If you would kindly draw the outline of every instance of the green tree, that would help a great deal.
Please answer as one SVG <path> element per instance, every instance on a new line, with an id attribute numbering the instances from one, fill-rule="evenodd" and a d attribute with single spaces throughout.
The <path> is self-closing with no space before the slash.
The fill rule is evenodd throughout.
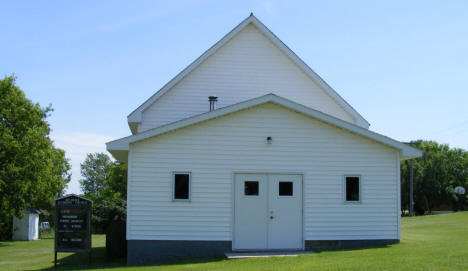
<path id="1" fill-rule="evenodd" d="M 113 162 L 110 157 L 103 153 L 95 153 L 93 154 L 88 154 L 85 160 L 81 165 L 81 171 L 83 178 L 80 182 L 81 189 L 87 197 L 93 200 L 93 206 L 92 221 L 94 232 L 101 232 L 105 230 L 109 222 L 115 219 L 125 217 L 126 213 L 127 177 L 127 163 Z"/>
<path id="2" fill-rule="evenodd" d="M 41 108 L 39 104 L 32 102 L 26 98 L 23 92 L 15 83 L 15 77 L 5 77 L 0 83 L 0 239 L 11 239 L 11 222 L 13 216 L 21 216 L 22 210 L 30 206 L 36 208 L 49 210 L 53 209 L 54 198 L 62 194 L 70 179 L 70 165 L 64 154 L 64 151 L 54 147 L 52 140 L 49 138 L 50 128 L 46 119 L 52 107 Z"/>
<path id="3" fill-rule="evenodd" d="M 108 177 L 103 188 L 103 194 L 106 199 L 117 199 L 126 200 L 127 196 L 127 163 L 121 163 L 117 161 L 112 164 L 110 168 L 109 176 Z"/>
<path id="4" fill-rule="evenodd" d="M 103 191 L 106 181 L 109 177 L 113 164 L 110 158 L 106 154 L 102 153 L 96 153 L 92 154 L 87 154 L 85 161 L 81 165 L 81 174 L 84 178 L 80 180 L 80 186 L 85 196 L 93 200 L 98 199 Z"/>
<path id="5" fill-rule="evenodd" d="M 414 184 L 414 191 L 415 211 L 420 214 L 426 211 L 431 212 L 433 208 L 443 205 L 456 206 L 458 200 L 454 192 L 454 187 L 459 186 L 468 187 L 468 156 L 467 152 L 461 149 L 452 149 L 447 145 L 431 141 L 418 140 L 410 142 L 411 145 L 423 151 L 423 157 L 413 160 Z M 402 191 L 402 208 L 409 209 L 409 161 L 403 161 L 401 165 Z"/>

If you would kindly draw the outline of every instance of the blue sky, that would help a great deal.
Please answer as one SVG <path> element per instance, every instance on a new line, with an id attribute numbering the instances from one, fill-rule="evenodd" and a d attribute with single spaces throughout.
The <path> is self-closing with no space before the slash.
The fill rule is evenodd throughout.
<path id="1" fill-rule="evenodd" d="M 468 150 L 468 1 L 327 1 L 232 1 L 100 1 L 0 1 L 2 8 L 0 19 L 0 75 L 16 75 L 18 84 L 30 99 L 44 106 L 51 104 L 55 110 L 49 120 L 56 145 L 66 150 L 74 170 L 69 192 L 79 193 L 79 166 L 87 152 L 105 151 L 104 142 L 131 134 L 126 121 L 127 115 L 252 12 L 371 123 L 372 130 L 399 140 L 430 139 Z"/>

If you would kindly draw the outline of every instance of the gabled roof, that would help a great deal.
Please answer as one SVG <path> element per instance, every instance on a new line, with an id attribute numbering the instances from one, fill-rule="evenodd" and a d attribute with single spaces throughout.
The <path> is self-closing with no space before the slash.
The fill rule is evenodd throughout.
<path id="1" fill-rule="evenodd" d="M 182 128 L 209 120 L 252 107 L 266 103 L 273 103 L 303 114 L 328 124 L 345 130 L 399 150 L 401 158 L 406 158 L 406 159 L 418 157 L 422 155 L 421 151 L 396 140 L 392 139 L 356 125 L 342 120 L 286 99 L 273 94 L 268 94 L 263 96 L 228 106 L 212 111 L 197 115 L 136 134 L 106 143 L 107 149 L 115 158 L 121 161 L 127 161 L 128 152 L 131 144 L 132 143 L 156 136 Z"/>
<path id="2" fill-rule="evenodd" d="M 137 133 L 137 124 L 141 122 L 142 116 L 142 112 L 156 101 L 191 72 L 223 46 L 237 34 L 250 24 L 255 26 L 284 53 L 295 63 L 317 84 L 339 105 L 348 113 L 351 115 L 358 125 L 367 128 L 371 125 L 350 105 L 334 90 L 300 58 L 288 47 L 273 33 L 251 13 L 249 17 L 248 17 L 199 57 L 142 104 L 127 117 L 128 122 L 133 134 Z"/>

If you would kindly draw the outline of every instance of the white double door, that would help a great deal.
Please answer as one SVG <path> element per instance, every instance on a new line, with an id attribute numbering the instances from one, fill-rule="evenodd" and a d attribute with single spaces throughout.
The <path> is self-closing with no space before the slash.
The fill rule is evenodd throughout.
<path id="1" fill-rule="evenodd" d="M 233 250 L 261 250 L 302 249 L 302 175 L 272 174 L 235 174 L 235 194 L 234 227 Z"/>

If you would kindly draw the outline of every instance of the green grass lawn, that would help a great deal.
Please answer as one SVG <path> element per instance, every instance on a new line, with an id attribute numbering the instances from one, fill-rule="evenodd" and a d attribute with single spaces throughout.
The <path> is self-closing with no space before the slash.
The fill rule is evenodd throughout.
<path id="1" fill-rule="evenodd" d="M 434 270 L 468 270 L 468 212 L 460 212 L 458 213 L 406 218 L 402 218 L 402 239 L 400 244 L 383 247 L 361 249 L 326 251 L 311 255 L 301 255 L 297 257 L 280 257 L 234 260 L 216 259 L 204 259 L 174 262 L 157 265 L 133 267 L 126 267 L 123 261 L 109 260 L 105 258 L 105 237 L 101 235 L 93 235 L 93 262 L 91 266 L 87 266 L 87 255 L 59 253 L 59 270 L 74 270 L 78 269 L 97 270 L 107 269 L 116 271 L 121 270 L 309 270 Z M 30 242 L 0 242 L 0 270 L 53 270 L 53 238 Z"/>

